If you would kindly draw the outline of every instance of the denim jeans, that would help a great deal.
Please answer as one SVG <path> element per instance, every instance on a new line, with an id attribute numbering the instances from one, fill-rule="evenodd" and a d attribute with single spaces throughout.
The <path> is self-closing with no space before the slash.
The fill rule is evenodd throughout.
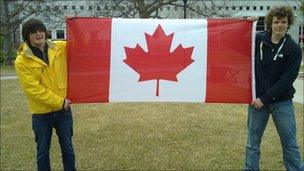
<path id="1" fill-rule="evenodd" d="M 280 139 L 283 150 L 283 158 L 285 166 L 288 171 L 304 171 L 304 168 L 301 160 L 299 148 L 296 139 L 296 125 L 294 112 L 292 100 L 284 101 L 263 106 L 261 109 L 256 109 L 251 104 L 248 108 L 248 116 L 247 125 L 248 129 L 246 149 L 245 170 L 259 170 L 260 148 L 261 139 L 263 135 L 265 129 L 270 115 L 271 114 Z"/>
<path id="2" fill-rule="evenodd" d="M 66 171 L 76 170 L 75 167 L 75 157 L 74 150 L 72 142 L 73 128 L 73 121 L 72 114 L 71 110 L 63 111 L 65 110 L 59 110 L 61 111 L 52 112 L 48 114 L 34 114 L 32 117 L 32 127 L 35 134 L 35 139 L 37 146 L 37 166 L 39 171 L 46 171 L 51 170 L 50 164 L 49 153 L 50 147 L 53 128 L 55 128 L 61 148 L 62 158 L 64 169 Z"/>

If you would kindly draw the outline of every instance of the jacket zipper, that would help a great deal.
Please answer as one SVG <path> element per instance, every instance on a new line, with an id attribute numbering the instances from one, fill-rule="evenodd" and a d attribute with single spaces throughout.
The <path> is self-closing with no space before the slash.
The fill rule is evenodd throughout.
<path id="1" fill-rule="evenodd" d="M 263 44 L 264 44 L 270 47 L 272 52 L 274 52 L 275 48 L 274 48 L 270 45 L 269 44 L 262 41 L 261 40 L 260 47 L 260 60 L 263 60 L 263 48 L 262 50 Z M 280 46 L 279 47 L 276 54 L 273 59 L 275 61 L 276 60 L 278 55 L 280 52 L 286 41 L 286 37 L 284 37 L 284 39 Z"/>

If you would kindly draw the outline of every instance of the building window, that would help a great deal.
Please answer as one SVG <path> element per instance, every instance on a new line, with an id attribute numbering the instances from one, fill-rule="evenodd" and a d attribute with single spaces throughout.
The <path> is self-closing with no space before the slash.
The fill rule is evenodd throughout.
<path id="1" fill-rule="evenodd" d="M 255 6 L 253 6 L 253 10 L 256 10 L 258 8 Z"/>
<path id="2" fill-rule="evenodd" d="M 222 7 L 220 6 L 219 5 L 218 10 L 222 10 Z"/>
<path id="3" fill-rule="evenodd" d="M 63 8 L 65 10 L 67 10 L 67 5 L 64 5 Z"/>
<path id="4" fill-rule="evenodd" d="M 100 6 L 97 6 L 97 10 L 100 10 L 101 9 Z"/>
<path id="5" fill-rule="evenodd" d="M 59 10 L 59 6 L 55 6 L 55 10 Z"/>
<path id="6" fill-rule="evenodd" d="M 47 39 L 52 39 L 52 31 L 51 30 L 47 30 Z"/>
<path id="7" fill-rule="evenodd" d="M 267 10 L 270 10 L 270 6 L 267 6 Z"/>
<path id="8" fill-rule="evenodd" d="M 297 10 L 297 6 L 293 6 L 294 10 Z"/>
<path id="9" fill-rule="evenodd" d="M 73 10 L 77 9 L 75 8 L 77 7 L 73 5 L 71 8 Z"/>
<path id="10" fill-rule="evenodd" d="M 229 10 L 229 7 L 227 6 L 224 7 L 226 8 L 224 9 Z"/>
<path id="11" fill-rule="evenodd" d="M 178 6 L 175 6 L 174 9 L 176 12 L 178 10 Z M 199 5 L 198 8 L 199 10 Z"/>
<path id="12" fill-rule="evenodd" d="M 48 11 L 52 8 L 50 6 L 46 5 L 46 10 Z"/>
<path id="13" fill-rule="evenodd" d="M 299 43 L 304 42 L 304 26 L 299 26 Z"/>
<path id="14" fill-rule="evenodd" d="M 250 10 L 250 6 L 248 6 L 247 5 L 246 10 Z"/>
<path id="15" fill-rule="evenodd" d="M 105 6 L 105 10 L 108 10 L 110 8 L 107 6 Z"/>
<path id="16" fill-rule="evenodd" d="M 263 6 L 260 6 L 260 10 L 263 10 Z"/>
<path id="17" fill-rule="evenodd" d="M 17 43 L 17 36 L 16 32 L 14 33 L 13 34 L 13 43 Z"/>
<path id="18" fill-rule="evenodd" d="M 65 30 L 58 30 L 57 29 L 56 34 L 57 39 L 64 39 L 65 38 L 64 31 Z"/>
<path id="19" fill-rule="evenodd" d="M 89 6 L 88 9 L 91 10 L 92 10 L 92 6 Z"/>
<path id="20" fill-rule="evenodd" d="M 169 11 L 170 10 L 170 6 L 167 6 L 167 10 Z"/>
<path id="21" fill-rule="evenodd" d="M 243 10 L 243 6 L 239 6 L 239 10 Z"/>
<path id="22" fill-rule="evenodd" d="M 84 10 L 84 6 L 80 6 L 80 9 L 83 10 Z"/>
<path id="23" fill-rule="evenodd" d="M 236 10 L 236 6 L 232 6 L 232 10 Z"/>
<path id="24" fill-rule="evenodd" d="M 300 36 L 302 43 L 304 42 L 304 25 L 302 25 L 302 34 Z"/>
<path id="25" fill-rule="evenodd" d="M 259 17 L 257 23 L 257 25 L 256 30 L 259 31 L 264 31 L 265 29 L 265 17 Z"/>

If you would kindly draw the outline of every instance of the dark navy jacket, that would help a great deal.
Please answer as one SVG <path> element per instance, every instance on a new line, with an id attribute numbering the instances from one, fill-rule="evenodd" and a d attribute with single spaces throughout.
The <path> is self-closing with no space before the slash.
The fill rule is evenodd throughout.
<path id="1" fill-rule="evenodd" d="M 256 35 L 255 60 L 256 93 L 256 97 L 261 99 L 262 102 L 266 105 L 270 103 L 282 101 L 292 99 L 295 92 L 295 90 L 292 84 L 297 77 L 299 71 L 301 60 L 301 51 L 300 47 L 296 44 L 288 34 L 285 35 L 275 47 L 271 42 L 271 34 L 268 32 L 261 32 Z"/>

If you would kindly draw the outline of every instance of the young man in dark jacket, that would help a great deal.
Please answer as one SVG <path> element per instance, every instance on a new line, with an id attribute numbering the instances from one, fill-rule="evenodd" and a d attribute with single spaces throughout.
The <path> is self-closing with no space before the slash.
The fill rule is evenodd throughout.
<path id="1" fill-rule="evenodd" d="M 275 7 L 268 12 L 266 19 L 267 31 L 260 33 L 256 35 L 255 62 L 256 88 L 256 98 L 249 107 L 248 112 L 248 132 L 246 149 L 245 170 L 259 170 L 260 146 L 262 136 L 268 122 L 269 116 L 271 114 L 281 141 L 283 149 L 283 157 L 285 166 L 287 170 L 302 171 L 304 170 L 300 155 L 300 153 L 296 138 L 296 125 L 292 99 L 295 92 L 293 85 L 293 83 L 297 77 L 300 66 L 302 56 L 300 47 L 296 44 L 286 32 L 292 24 L 294 19 L 291 7 L 285 6 Z"/>

